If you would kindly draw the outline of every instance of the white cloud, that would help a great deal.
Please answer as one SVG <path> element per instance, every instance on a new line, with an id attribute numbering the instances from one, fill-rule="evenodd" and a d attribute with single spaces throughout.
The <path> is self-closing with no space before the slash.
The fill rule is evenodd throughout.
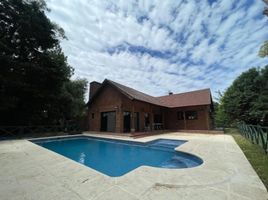
<path id="1" fill-rule="evenodd" d="M 179 92 L 210 87 L 214 93 L 219 90 L 225 89 L 234 79 L 240 73 L 253 66 L 263 66 L 268 60 L 257 57 L 258 50 L 263 41 L 267 39 L 266 29 L 267 25 L 267 19 L 261 15 L 264 6 L 261 1 L 236 1 L 224 0 L 214 1 L 211 6 L 207 1 L 180 1 L 172 0 L 160 1 L 156 0 L 126 1 L 93 0 L 89 1 L 81 0 L 72 1 L 56 0 L 48 0 L 48 6 L 52 10 L 48 14 L 51 20 L 63 27 L 69 40 L 62 42 L 62 46 L 70 64 L 75 68 L 75 77 L 82 77 L 92 81 L 102 81 L 107 78 L 117 81 L 152 95 L 165 95 L 170 89 L 174 92 Z"/>

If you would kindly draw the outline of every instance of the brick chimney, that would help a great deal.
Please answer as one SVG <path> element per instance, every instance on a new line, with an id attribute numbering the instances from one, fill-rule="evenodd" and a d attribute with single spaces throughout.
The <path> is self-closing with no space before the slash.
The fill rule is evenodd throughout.
<path id="1" fill-rule="evenodd" d="M 94 81 L 92 82 L 90 82 L 89 95 L 89 99 L 91 99 L 91 98 L 100 87 L 102 84 L 98 82 Z"/>

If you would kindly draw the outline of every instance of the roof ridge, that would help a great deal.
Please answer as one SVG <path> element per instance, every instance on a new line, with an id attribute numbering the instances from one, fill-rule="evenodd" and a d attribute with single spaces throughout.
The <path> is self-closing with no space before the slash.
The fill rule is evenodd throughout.
<path id="1" fill-rule="evenodd" d="M 157 96 L 156 98 L 164 97 L 178 95 L 184 94 L 197 92 L 202 91 L 209 90 L 210 92 L 210 88 L 206 88 L 202 89 L 194 90 L 191 91 L 178 93 L 174 93 L 171 95 L 167 94 L 169 95 Z"/>
<path id="2" fill-rule="evenodd" d="M 158 98 L 145 93 L 137 90 L 135 89 L 121 84 L 108 79 L 104 79 L 108 82 L 116 87 L 124 93 L 131 98 L 142 101 L 153 104 L 158 105 L 162 105 L 159 99 Z"/>
<path id="3" fill-rule="evenodd" d="M 121 86 L 135 91 L 143 94 L 154 98 L 158 98 L 157 97 L 153 96 L 150 95 L 145 93 L 133 88 L 122 84 L 108 79 L 106 79 L 107 81 L 117 84 Z"/>

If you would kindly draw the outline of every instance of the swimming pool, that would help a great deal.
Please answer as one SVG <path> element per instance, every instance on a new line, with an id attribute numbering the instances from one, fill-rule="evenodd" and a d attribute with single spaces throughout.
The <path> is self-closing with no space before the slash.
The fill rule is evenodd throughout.
<path id="1" fill-rule="evenodd" d="M 175 152 L 174 148 L 188 141 L 181 140 L 173 140 L 159 139 L 145 143 L 99 138 L 84 136 L 74 136 L 76 137 L 56 138 L 51 139 L 31 140 L 32 142 L 62 155 L 80 163 L 81 163 L 98 171 L 112 177 L 116 177 L 121 176 L 138 167 L 144 165 L 163 168 L 188 168 L 197 166 L 203 163 L 202 159 L 194 155 L 176 151 Z"/>

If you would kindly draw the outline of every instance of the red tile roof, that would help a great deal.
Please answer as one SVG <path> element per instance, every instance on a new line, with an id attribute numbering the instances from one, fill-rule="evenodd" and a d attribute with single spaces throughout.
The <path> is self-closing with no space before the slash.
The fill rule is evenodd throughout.
<path id="1" fill-rule="evenodd" d="M 161 103 L 163 106 L 170 107 L 182 107 L 186 106 L 205 105 L 210 105 L 212 100 L 211 101 L 211 96 L 210 89 L 202 89 L 204 90 L 199 90 L 188 92 L 176 94 L 174 94 L 158 97 L 157 98 Z"/>
<path id="2" fill-rule="evenodd" d="M 161 105 L 162 106 L 161 102 L 156 98 L 147 94 L 141 92 L 129 87 L 123 85 L 110 80 L 106 80 L 109 82 L 120 90 L 128 96 L 134 99 L 146 102 L 157 105 Z"/>
<path id="3" fill-rule="evenodd" d="M 206 105 L 210 105 L 212 100 L 211 101 L 211 96 L 210 89 L 206 89 L 188 92 L 182 93 L 163 96 L 158 97 L 154 97 L 136 90 L 134 89 L 118 83 L 107 79 L 105 79 L 102 84 L 103 85 L 107 84 L 107 83 L 112 85 L 118 89 L 121 92 L 130 98 L 149 103 L 156 105 L 167 107 L 180 107 L 189 106 Z M 102 87 L 98 89 L 101 90 Z M 90 98 L 89 103 L 91 100 Z"/>

